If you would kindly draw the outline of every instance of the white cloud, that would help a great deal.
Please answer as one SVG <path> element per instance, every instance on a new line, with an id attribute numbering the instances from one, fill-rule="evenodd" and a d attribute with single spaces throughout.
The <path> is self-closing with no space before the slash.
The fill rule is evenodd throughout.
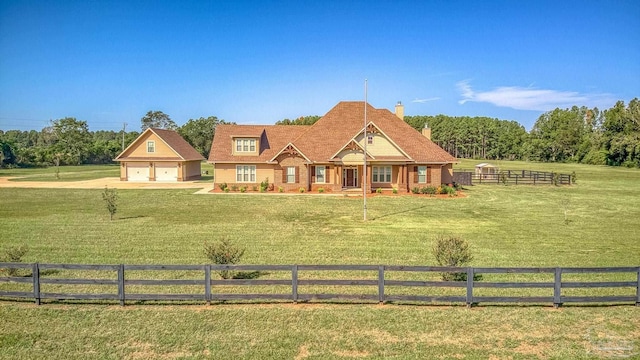
<path id="1" fill-rule="evenodd" d="M 432 101 L 435 101 L 440 99 L 440 97 L 430 97 L 432 98 L 419 99 L 417 98 L 411 101 L 413 103 L 424 103 Z"/>
<path id="2" fill-rule="evenodd" d="M 548 111 L 557 108 L 567 108 L 572 106 L 609 107 L 615 103 L 615 99 L 609 94 L 583 94 L 576 92 L 539 89 L 531 87 L 521 87 L 515 86 L 503 87 L 499 87 L 491 91 L 479 92 L 474 91 L 471 87 L 468 80 L 457 82 L 457 85 L 463 98 L 459 103 L 463 104 L 467 102 L 486 102 L 501 107 L 507 107 L 520 110 Z"/>

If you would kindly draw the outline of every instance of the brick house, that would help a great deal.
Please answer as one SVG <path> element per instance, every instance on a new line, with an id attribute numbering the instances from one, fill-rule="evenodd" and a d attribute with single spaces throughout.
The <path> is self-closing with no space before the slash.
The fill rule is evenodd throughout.
<path id="1" fill-rule="evenodd" d="M 225 183 L 229 186 L 254 186 L 267 179 L 276 189 L 280 187 L 287 191 L 303 189 L 313 192 L 322 187 L 325 191 L 340 191 L 352 189 L 362 189 L 364 157 L 366 153 L 366 186 L 373 191 L 379 188 L 386 190 L 396 189 L 400 192 L 407 192 L 414 186 L 438 185 L 452 182 L 452 166 L 457 160 L 430 140 L 430 128 L 419 132 L 403 121 L 404 107 L 399 103 L 395 109 L 395 114 L 386 109 L 377 109 L 366 103 L 366 138 L 365 133 L 365 103 L 359 100 L 339 103 L 314 124 L 309 126 L 295 125 L 217 125 L 208 162 L 215 166 L 215 185 Z"/>

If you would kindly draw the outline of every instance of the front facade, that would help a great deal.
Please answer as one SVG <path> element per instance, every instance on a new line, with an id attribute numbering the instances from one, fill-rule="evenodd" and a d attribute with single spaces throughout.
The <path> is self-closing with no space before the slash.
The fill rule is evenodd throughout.
<path id="1" fill-rule="evenodd" d="M 321 188 L 325 191 L 339 191 L 362 188 L 364 183 L 369 191 L 396 189 L 400 192 L 408 192 L 411 188 L 452 182 L 452 166 L 457 160 L 431 141 L 429 129 L 420 133 L 404 122 L 402 105 L 397 105 L 395 114 L 385 109 L 375 109 L 371 105 L 357 102 L 341 102 L 311 126 L 289 125 L 219 125 L 216 129 L 209 160 L 215 167 L 215 185 L 225 183 L 229 186 L 253 186 L 266 180 L 277 189 L 285 191 L 316 191 Z M 367 118 L 365 128 L 365 105 Z M 365 174 L 365 155 L 366 159 L 366 179 Z"/>
<path id="2" fill-rule="evenodd" d="M 120 181 L 184 181 L 201 179 L 201 161 L 205 159 L 175 131 L 162 129 L 148 128 L 114 160 L 120 162 Z"/>

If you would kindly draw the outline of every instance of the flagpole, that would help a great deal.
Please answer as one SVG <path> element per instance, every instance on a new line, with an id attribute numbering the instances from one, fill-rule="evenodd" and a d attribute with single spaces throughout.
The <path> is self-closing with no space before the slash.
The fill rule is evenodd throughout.
<path id="1" fill-rule="evenodd" d="M 364 117 L 364 142 L 363 165 L 364 163 L 363 170 L 363 213 L 364 221 L 368 220 L 367 219 L 367 141 L 368 143 L 367 134 L 367 79 L 365 79 L 365 88 Z"/>

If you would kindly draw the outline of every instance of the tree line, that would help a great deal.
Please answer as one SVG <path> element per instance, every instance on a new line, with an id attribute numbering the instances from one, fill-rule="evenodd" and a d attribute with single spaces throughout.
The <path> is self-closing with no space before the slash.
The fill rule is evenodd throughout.
<path id="1" fill-rule="evenodd" d="M 485 117 L 454 117 L 445 115 L 427 116 L 405 116 L 405 121 L 419 131 L 427 125 L 432 131 L 432 140 L 455 157 L 494 160 L 529 160 L 547 162 L 575 162 L 588 164 L 635 167 L 640 167 L 640 100 L 635 98 L 627 104 L 619 100 L 612 108 L 601 111 L 597 108 L 579 107 L 575 106 L 564 109 L 557 108 L 542 114 L 529 132 L 518 122 Z M 127 146 L 141 134 L 136 131 L 89 131 L 86 121 L 69 118 L 53 120 L 50 125 L 39 131 L 0 130 L 0 167 L 93 164 L 110 163 Z M 169 116 L 160 111 L 149 111 L 141 120 L 141 130 L 152 127 L 176 130 L 189 143 L 206 158 L 208 157 L 216 125 L 229 123 L 214 116 L 191 119 L 182 126 L 177 126 Z M 313 125 L 321 116 L 304 116 L 293 120 L 285 119 L 278 121 L 276 125 Z"/>
<path id="2" fill-rule="evenodd" d="M 640 167 L 640 100 L 635 98 L 626 105 L 623 101 L 618 101 L 612 108 L 602 111 L 597 108 L 591 108 L 574 106 L 566 109 L 557 108 L 542 114 L 528 133 L 518 122 L 482 117 L 453 117 L 444 115 L 430 116 L 406 116 L 405 121 L 419 131 L 427 125 L 432 131 L 432 140 L 452 155 L 459 158 L 522 160 L 529 160 L 547 162 L 575 162 L 588 164 L 635 167 Z"/>
<path id="3" fill-rule="evenodd" d="M 142 133 L 137 131 L 90 131 L 87 122 L 70 117 L 51 121 L 49 126 L 44 127 L 41 131 L 32 130 L 28 131 L 12 130 L 4 131 L 0 130 L 0 167 L 24 167 L 58 165 L 103 164 L 108 164 Z M 151 127 L 175 130 L 200 153 L 207 159 L 216 127 L 219 124 L 228 124 L 224 121 L 213 116 L 190 119 L 182 126 L 177 126 L 169 116 L 160 111 L 149 111 L 141 120 L 141 132 Z"/>

